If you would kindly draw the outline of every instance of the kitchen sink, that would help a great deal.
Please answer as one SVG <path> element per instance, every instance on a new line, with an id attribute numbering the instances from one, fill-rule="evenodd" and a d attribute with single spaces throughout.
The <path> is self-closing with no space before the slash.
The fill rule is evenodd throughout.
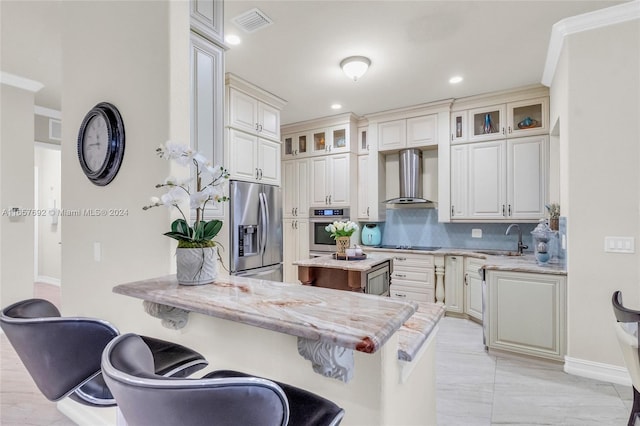
<path id="1" fill-rule="evenodd" d="M 488 255 L 497 256 L 503 256 L 507 257 L 516 256 L 520 256 L 524 255 L 517 252 L 518 251 L 498 250 L 472 250 L 475 252 Z"/>

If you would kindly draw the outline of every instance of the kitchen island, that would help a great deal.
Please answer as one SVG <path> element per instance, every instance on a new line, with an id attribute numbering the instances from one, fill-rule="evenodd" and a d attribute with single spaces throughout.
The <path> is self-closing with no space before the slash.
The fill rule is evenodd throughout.
<path id="1" fill-rule="evenodd" d="M 233 369 L 289 383 L 326 397 L 346 409 L 343 425 L 435 425 L 435 340 L 439 321 L 444 311 L 441 306 L 401 301 L 371 295 L 239 277 L 221 277 L 213 283 L 199 286 L 180 286 L 173 275 L 115 286 L 113 292 L 141 299 L 147 313 L 162 318 L 165 326 L 178 330 L 175 336 L 164 337 L 193 348 L 204 354 L 213 369 Z"/>
<path id="2" fill-rule="evenodd" d="M 292 262 L 298 266 L 298 278 L 302 284 L 306 285 L 365 293 L 383 295 L 388 292 L 390 276 L 393 271 L 392 257 L 382 254 L 369 254 L 363 259 L 336 259 L 334 255 L 328 255 Z"/>

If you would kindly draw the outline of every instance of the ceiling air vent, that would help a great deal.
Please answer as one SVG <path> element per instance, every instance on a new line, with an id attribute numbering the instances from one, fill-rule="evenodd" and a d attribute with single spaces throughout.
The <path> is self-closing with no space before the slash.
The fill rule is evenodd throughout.
<path id="1" fill-rule="evenodd" d="M 271 25 L 273 22 L 265 13 L 258 9 L 254 8 L 232 19 L 232 22 L 236 24 L 239 28 L 248 33 L 251 33 L 256 31 L 267 26 Z"/>

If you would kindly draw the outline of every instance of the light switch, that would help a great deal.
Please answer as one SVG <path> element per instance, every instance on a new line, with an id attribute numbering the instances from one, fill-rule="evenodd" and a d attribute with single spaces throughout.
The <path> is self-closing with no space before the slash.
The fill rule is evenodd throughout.
<path id="1" fill-rule="evenodd" d="M 604 251 L 614 253 L 635 253 L 635 242 L 634 237 L 605 237 L 605 244 Z"/>
<path id="2" fill-rule="evenodd" d="M 472 238 L 482 238 L 482 229 L 472 229 Z"/>

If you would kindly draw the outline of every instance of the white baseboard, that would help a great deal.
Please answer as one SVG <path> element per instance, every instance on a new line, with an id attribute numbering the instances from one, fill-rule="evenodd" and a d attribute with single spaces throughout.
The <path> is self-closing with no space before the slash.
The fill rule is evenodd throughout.
<path id="1" fill-rule="evenodd" d="M 631 379 L 627 369 L 624 367 L 601 363 L 580 359 L 573 358 L 566 356 L 565 357 L 564 371 L 569 374 L 622 385 L 631 386 Z"/>
<path id="2" fill-rule="evenodd" d="M 44 276 L 38 275 L 35 281 L 53 285 L 60 286 L 61 285 L 61 281 L 60 279 L 47 276 Z"/>

